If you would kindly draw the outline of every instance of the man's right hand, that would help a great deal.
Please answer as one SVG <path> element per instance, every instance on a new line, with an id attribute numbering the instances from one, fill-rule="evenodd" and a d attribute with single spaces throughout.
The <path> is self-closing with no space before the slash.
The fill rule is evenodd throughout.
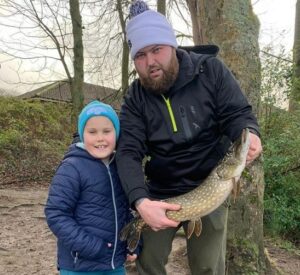
<path id="1" fill-rule="evenodd" d="M 136 207 L 137 210 L 143 219 L 152 229 L 152 230 L 156 231 L 170 227 L 176 227 L 178 226 L 180 222 L 177 222 L 169 219 L 166 215 L 166 210 L 170 210 L 175 211 L 180 210 L 181 206 L 177 204 L 170 204 L 165 202 L 159 201 L 153 201 L 147 198 L 144 198 Z"/>

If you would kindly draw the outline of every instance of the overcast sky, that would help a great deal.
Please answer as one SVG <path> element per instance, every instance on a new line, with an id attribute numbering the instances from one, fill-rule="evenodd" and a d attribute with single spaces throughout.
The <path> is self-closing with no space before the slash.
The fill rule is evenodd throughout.
<path id="1" fill-rule="evenodd" d="M 284 45 L 287 50 L 291 50 L 293 45 L 294 32 L 295 16 L 295 12 L 296 0 L 251 0 L 253 4 L 254 11 L 258 16 L 261 24 L 260 33 L 260 42 L 261 48 L 265 45 L 272 42 L 274 46 L 279 45 Z M 11 80 L 15 79 L 15 73 L 6 66 L 8 64 L 4 64 L 0 69 L 0 88 L 8 88 L 6 84 L 2 80 Z M 12 89 L 17 87 L 8 87 Z M 23 92 L 26 92 L 23 87 Z M 1 55 L 1 48 L 0 53 Z"/>
<path id="2" fill-rule="evenodd" d="M 254 11 L 258 16 L 261 24 L 260 39 L 260 44 L 263 45 L 272 42 L 285 45 L 287 49 L 292 49 L 294 36 L 295 12 L 296 0 L 252 0 Z M 278 35 L 282 33 L 282 36 Z"/>

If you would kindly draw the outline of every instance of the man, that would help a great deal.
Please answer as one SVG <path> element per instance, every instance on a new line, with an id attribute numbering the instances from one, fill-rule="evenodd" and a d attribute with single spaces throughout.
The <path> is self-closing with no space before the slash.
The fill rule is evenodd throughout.
<path id="1" fill-rule="evenodd" d="M 159 200 L 189 192 L 200 184 L 223 157 L 229 146 L 241 133 L 243 128 L 249 127 L 251 134 L 251 143 L 247 158 L 248 163 L 252 162 L 262 151 L 257 122 L 245 97 L 236 81 L 225 65 L 212 55 L 197 54 L 178 49 L 174 31 L 164 16 L 149 9 L 143 1 L 136 1 L 130 8 L 130 19 L 126 28 L 127 39 L 134 64 L 139 78 L 131 84 L 120 113 L 121 133 L 117 151 L 117 164 L 122 184 L 131 204 L 152 229 L 143 232 L 143 250 L 137 262 L 137 266 L 139 274 L 148 274 L 159 275 L 166 274 L 165 267 L 174 237 L 181 224 L 165 217 L 166 210 L 180 210 L 180 205 L 169 204 Z M 228 208 L 224 204 L 215 211 L 202 219 L 203 228 L 200 237 L 192 236 L 187 242 L 188 259 L 192 274 L 225 274 L 226 233 Z M 145 180 L 142 163 L 146 155 L 147 159 L 145 166 Z M 182 224 L 186 231 L 186 223 Z"/>

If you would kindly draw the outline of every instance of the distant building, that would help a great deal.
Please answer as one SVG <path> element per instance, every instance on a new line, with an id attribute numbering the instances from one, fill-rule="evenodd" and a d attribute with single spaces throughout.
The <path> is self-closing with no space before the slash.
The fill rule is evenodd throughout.
<path id="1" fill-rule="evenodd" d="M 56 102 L 71 103 L 72 101 L 69 82 L 66 80 L 61 80 L 48 85 L 44 86 L 23 94 L 19 95 L 18 98 L 25 99 L 35 100 Z M 120 110 L 120 103 L 117 99 L 117 90 L 110 88 L 87 83 L 83 83 L 84 104 L 86 104 L 93 100 L 99 100 L 106 103 L 112 104 L 115 109 Z"/>

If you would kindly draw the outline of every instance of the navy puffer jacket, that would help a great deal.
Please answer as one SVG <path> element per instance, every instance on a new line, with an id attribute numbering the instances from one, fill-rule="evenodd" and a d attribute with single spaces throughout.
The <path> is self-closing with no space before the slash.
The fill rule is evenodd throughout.
<path id="1" fill-rule="evenodd" d="M 52 181 L 47 202 L 45 209 L 45 213 L 48 225 L 57 238 L 58 254 L 58 268 L 76 271 L 100 271 L 109 270 L 123 266 L 126 258 L 126 243 L 119 240 L 118 237 L 120 230 L 129 220 L 130 215 L 128 202 L 121 186 L 114 160 L 107 166 L 100 160 L 94 158 L 86 151 L 73 144 L 61 163 L 58 168 Z M 113 245 L 108 247 L 108 242 Z"/>

